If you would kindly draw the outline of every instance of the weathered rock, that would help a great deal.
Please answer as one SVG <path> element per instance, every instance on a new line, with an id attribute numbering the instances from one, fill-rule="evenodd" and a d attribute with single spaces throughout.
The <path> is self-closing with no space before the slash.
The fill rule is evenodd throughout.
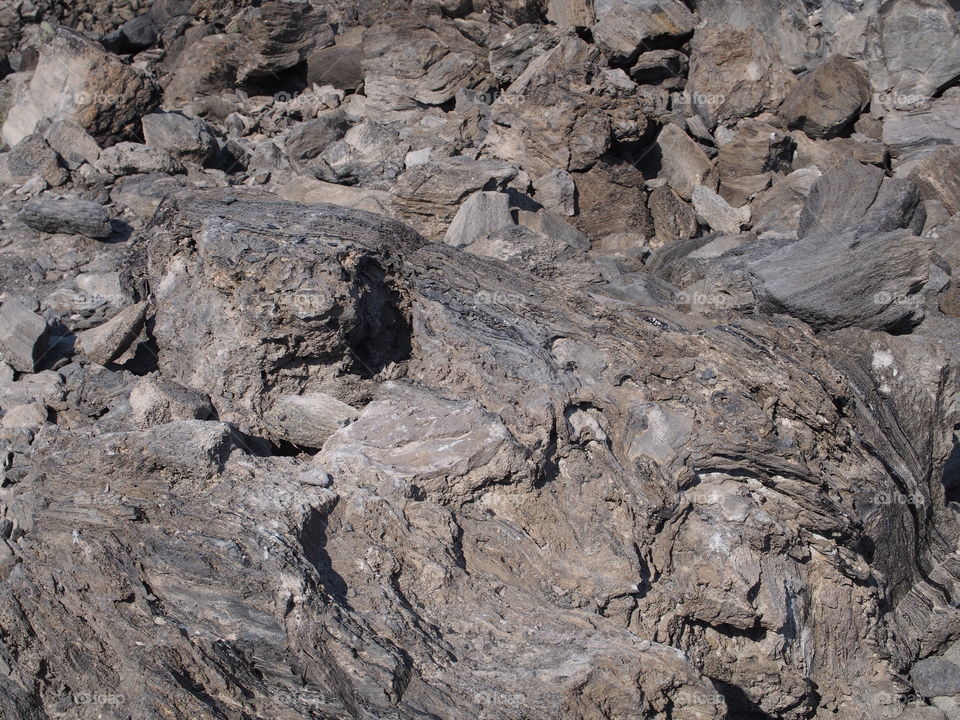
<path id="1" fill-rule="evenodd" d="M 578 212 L 578 198 L 575 180 L 568 172 L 561 170 L 555 170 L 534 180 L 533 184 L 537 201 L 548 210 L 567 216 L 575 216 Z"/>
<path id="2" fill-rule="evenodd" d="M 107 322 L 97 327 L 81 332 L 76 338 L 76 350 L 93 362 L 105 366 L 120 357 L 130 346 L 142 330 L 146 315 L 148 303 L 142 302 L 124 309 Z"/>
<path id="3" fill-rule="evenodd" d="M 142 119 L 144 141 L 147 147 L 159 149 L 174 158 L 189 160 L 203 165 L 212 160 L 219 147 L 210 125 L 201 119 L 187 116 L 178 112 L 161 112 L 145 115 Z"/>
<path id="4" fill-rule="evenodd" d="M 689 64 L 687 56 L 678 50 L 652 50 L 640 54 L 629 71 L 630 78 L 641 84 L 662 84 L 673 89 L 681 89 L 685 82 Z"/>
<path id="5" fill-rule="evenodd" d="M 242 83 L 251 78 L 271 76 L 295 66 L 306 60 L 312 50 L 332 45 L 334 40 L 334 33 L 327 21 L 327 13 L 304 0 L 269 0 L 256 6 L 252 6 L 237 14 L 231 24 L 242 32 L 243 38 L 238 47 L 237 66 L 237 81 Z"/>
<path id="6" fill-rule="evenodd" d="M 809 136 L 815 138 L 829 138 L 840 134 L 849 128 L 871 100 L 870 85 L 864 72 L 848 59 L 838 56 L 832 56 L 814 69 L 793 86 L 779 111 L 779 115 L 786 121 L 789 127 L 802 130 Z"/>
<path id="7" fill-rule="evenodd" d="M 157 378 L 145 377 L 138 382 L 130 392 L 129 402 L 134 422 L 142 429 L 176 421 L 191 420 L 208 420 L 214 413 L 208 397 L 202 394 L 174 383 Z"/>
<path id="8" fill-rule="evenodd" d="M 122 142 L 107 148 L 101 152 L 95 166 L 103 171 L 119 176 L 133 174 L 160 173 L 171 174 L 185 171 L 182 164 L 163 150 L 149 147 L 143 144 L 128 142 Z"/>
<path id="9" fill-rule="evenodd" d="M 911 668 L 910 678 L 914 688 L 918 694 L 924 697 L 952 696 L 960 695 L 960 666 L 943 658 L 931 657 L 917 663 Z"/>
<path id="10" fill-rule="evenodd" d="M 739 233 L 742 225 L 746 225 L 750 219 L 750 211 L 749 206 L 734 209 L 718 194 L 707 186 L 698 185 L 693 189 L 692 201 L 694 209 L 703 222 L 715 231 L 727 234 L 735 235 Z"/>
<path id="11" fill-rule="evenodd" d="M 307 393 L 303 395 L 285 395 L 278 397 L 264 418 L 264 422 L 268 432 L 276 439 L 290 442 L 307 448 L 320 448 L 329 437 L 342 428 L 357 420 L 359 413 L 355 408 L 329 395 L 322 393 Z"/>
<path id="12" fill-rule="evenodd" d="M 19 372 L 32 373 L 38 369 L 38 365 L 47 350 L 49 329 L 45 320 L 31 311 L 15 298 L 7 297 L 0 308 L 0 352 L 8 365 Z"/>
<path id="13" fill-rule="evenodd" d="M 622 66 L 628 66 L 633 63 L 640 52 L 667 41 L 678 42 L 691 35 L 698 19 L 680 0 L 594 0 L 594 10 L 597 21 L 592 28 L 593 37 L 599 48 L 614 62 Z"/>
<path id="14" fill-rule="evenodd" d="M 41 403 L 30 403 L 9 408 L 3 416 L 1 424 L 3 428 L 25 428 L 34 431 L 38 430 L 47 420 L 48 416 L 48 412 L 46 406 Z"/>
<path id="15" fill-rule="evenodd" d="M 952 96 L 939 98 L 931 102 L 925 110 L 918 112 L 909 112 L 905 111 L 888 113 L 884 118 L 882 140 L 894 158 L 909 158 L 913 153 L 941 145 L 960 144 L 960 96 Z"/>
<path id="16" fill-rule="evenodd" d="M 783 101 L 794 79 L 765 36 L 740 31 L 732 27 L 709 26 L 696 34 L 691 42 L 689 78 L 685 93 L 689 99 L 692 111 L 697 113 L 711 129 L 720 122 L 756 115 L 764 110 L 775 110 Z"/>
<path id="17" fill-rule="evenodd" d="M 489 50 L 488 59 L 491 71 L 500 84 L 509 84 L 516 80 L 534 60 L 556 45 L 561 40 L 556 34 L 543 26 L 530 24 L 521 26 L 503 34 Z"/>
<path id="18" fill-rule="evenodd" d="M 241 43 L 241 36 L 234 34 L 212 34 L 200 38 L 188 44 L 184 50 L 175 57 L 169 68 L 169 76 L 164 87 L 164 107 L 175 107 L 194 100 L 198 97 L 215 93 L 220 90 L 234 86 L 240 61 L 238 57 L 238 47 Z"/>
<path id="19" fill-rule="evenodd" d="M 23 223 L 36 230 L 48 233 L 62 233 L 86 236 L 95 239 L 105 239 L 114 233 L 109 216 L 104 208 L 97 203 L 74 197 L 60 197 L 43 196 L 24 205 L 17 216 Z"/>
<path id="20" fill-rule="evenodd" d="M 913 166 L 908 175 L 909 179 L 916 183 L 924 199 L 931 199 L 941 201 L 950 214 L 960 213 L 960 147 L 946 147 L 936 149 L 925 155 Z"/>
<path id="21" fill-rule="evenodd" d="M 676 125 L 668 124 L 661 131 L 656 140 L 662 171 L 662 176 L 673 190 L 684 199 L 689 201 L 696 186 L 704 183 L 713 165 L 698 144 Z"/>
<path id="22" fill-rule="evenodd" d="M 698 227 L 695 211 L 675 194 L 669 187 L 662 186 L 654 189 L 650 194 L 648 203 L 654 226 L 657 241 L 660 245 L 679 239 L 692 237 L 698 233 Z"/>
<path id="23" fill-rule="evenodd" d="M 82 127 L 71 121 L 54 121 L 44 133 L 44 138 L 51 147 L 62 159 L 69 169 L 76 169 L 84 162 L 94 164 L 99 157 L 101 149 L 95 140 Z"/>
<path id="24" fill-rule="evenodd" d="M 363 70 L 362 66 L 363 54 L 362 46 L 354 45 L 343 46 L 338 44 L 332 47 L 318 48 L 309 54 L 307 58 L 307 81 L 312 84 L 329 85 L 345 90 L 357 90 L 363 85 Z"/>
<path id="25" fill-rule="evenodd" d="M 509 196 L 504 193 L 479 191 L 470 196 L 457 212 L 444 237 L 444 242 L 455 247 L 462 248 L 477 239 L 485 237 L 505 227 L 515 224 L 510 210 Z"/>
<path id="26" fill-rule="evenodd" d="M 18 143 L 10 152 L 0 154 L 0 183 L 7 185 L 21 185 L 37 179 L 53 187 L 59 187 L 67 181 L 69 174 L 61 165 L 58 156 L 40 135 L 30 135 Z"/>
<path id="27" fill-rule="evenodd" d="M 752 228 L 759 235 L 787 239 L 799 239 L 801 213 L 814 183 L 821 177 L 822 173 L 816 168 L 803 168 L 794 172 L 778 181 L 767 191 L 760 194 L 752 204 Z"/>
<path id="28" fill-rule="evenodd" d="M 562 28 L 573 27 L 579 27 L 588 28 L 594 25 L 596 19 L 594 14 L 593 3 L 589 0 L 547 0 L 547 18 Z"/>
<path id="29" fill-rule="evenodd" d="M 66 28 L 57 28 L 53 38 L 43 48 L 27 92 L 11 108 L 2 128 L 2 136 L 11 146 L 37 130 L 43 121 L 68 120 L 77 123 L 100 144 L 105 145 L 125 139 L 134 132 L 142 115 L 156 105 L 159 99 L 159 92 L 154 82 L 124 64 L 97 44 Z"/>

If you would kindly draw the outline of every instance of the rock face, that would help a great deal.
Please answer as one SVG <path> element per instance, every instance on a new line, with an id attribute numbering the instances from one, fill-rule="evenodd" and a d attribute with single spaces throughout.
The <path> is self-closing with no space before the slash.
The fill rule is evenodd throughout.
<path id="1" fill-rule="evenodd" d="M 780 0 L 264 0 L 38 0 L 0 4 L 0 657 L 0 719 L 381 720 L 949 720 L 960 715 L 960 289 L 960 179 L 956 2 L 925 0 L 784 3 Z"/>

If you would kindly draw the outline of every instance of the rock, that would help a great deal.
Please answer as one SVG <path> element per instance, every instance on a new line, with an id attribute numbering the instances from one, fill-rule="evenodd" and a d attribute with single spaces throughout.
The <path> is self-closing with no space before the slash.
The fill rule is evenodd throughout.
<path id="1" fill-rule="evenodd" d="M 563 170 L 555 170 L 533 181 L 537 201 L 548 210 L 567 216 L 573 216 L 578 215 L 577 190 L 574 178 L 567 172 Z"/>
<path id="2" fill-rule="evenodd" d="M 915 325 L 923 317 L 923 303 L 918 293 L 928 278 L 931 247 L 928 241 L 912 235 L 908 230 L 874 230 L 868 234 L 858 235 L 855 230 L 831 230 L 811 235 L 763 258 L 752 270 L 763 286 L 766 304 L 771 311 L 784 312 L 799 318 L 816 328 L 839 328 L 853 326 L 881 330 L 895 330 Z"/>
<path id="3" fill-rule="evenodd" d="M 285 148 L 288 155 L 293 162 L 300 162 L 316 159 L 330 144 L 343 138 L 346 133 L 350 128 L 350 123 L 347 117 L 339 111 L 326 114 L 319 118 L 299 125 L 286 137 Z"/>
<path id="4" fill-rule="evenodd" d="M 594 25 L 596 19 L 593 8 L 593 4 L 588 0 L 547 0 L 547 19 L 555 23 L 559 27 L 563 28 L 572 27 L 579 27 L 588 28 Z"/>
<path id="5" fill-rule="evenodd" d="M 698 185 L 693 189 L 692 200 L 694 209 L 700 218 L 713 230 L 727 234 L 735 235 L 739 233 L 742 225 L 748 224 L 750 217 L 750 210 L 748 206 L 736 209 L 732 208 L 718 193 L 703 185 Z"/>
<path id="6" fill-rule="evenodd" d="M 185 171 L 183 166 L 163 150 L 132 142 L 121 142 L 102 151 L 95 166 L 102 171 L 120 176 L 134 174 L 160 173 L 171 174 Z"/>
<path id="7" fill-rule="evenodd" d="M 661 131 L 656 140 L 662 171 L 662 175 L 672 190 L 689 202 L 696 186 L 704 183 L 713 165 L 698 144 L 676 125 L 668 124 Z"/>
<path id="8" fill-rule="evenodd" d="M 504 193 L 478 191 L 471 195 L 458 210 L 445 235 L 444 242 L 455 247 L 462 248 L 477 239 L 485 237 L 504 227 L 510 226 L 515 224 L 510 211 L 509 196 Z"/>
<path id="9" fill-rule="evenodd" d="M 792 87 L 778 113 L 791 128 L 800 129 L 812 138 L 829 138 L 841 134 L 850 127 L 871 100 L 870 85 L 864 72 L 848 59 L 840 56 L 832 56 L 818 66 Z"/>
<path id="10" fill-rule="evenodd" d="M 387 125 L 373 122 L 364 122 L 349 129 L 342 138 L 327 145 L 317 158 L 317 162 L 309 164 L 313 174 L 323 180 L 340 184 L 357 184 L 367 187 L 387 187 L 402 171 L 409 146 L 401 142 L 399 132 Z"/>
<path id="11" fill-rule="evenodd" d="M 44 138 L 50 146 L 62 159 L 70 170 L 76 169 L 84 162 L 95 164 L 100 155 L 101 149 L 95 140 L 82 127 L 71 121 L 57 121 L 52 123 L 44 133 Z"/>
<path id="12" fill-rule="evenodd" d="M 146 315 L 148 303 L 142 302 L 124 309 L 107 322 L 97 327 L 86 330 L 78 334 L 76 342 L 76 350 L 93 362 L 105 366 L 117 359 L 126 351 L 141 332 Z"/>
<path id="13" fill-rule="evenodd" d="M 698 233 L 698 227 L 695 211 L 675 194 L 671 189 L 665 186 L 654 188 L 650 195 L 648 203 L 654 226 L 657 243 L 661 245 L 680 239 L 692 237 Z"/>
<path id="14" fill-rule="evenodd" d="M 836 233 L 855 227 L 860 234 L 885 232 L 899 228 L 912 228 L 916 233 L 922 229 L 924 216 L 917 187 L 909 180 L 885 177 L 884 172 L 877 168 L 848 161 L 841 166 L 825 171 L 812 187 L 801 214 L 799 231 L 800 237 L 825 231 Z"/>
<path id="15" fill-rule="evenodd" d="M 121 62 L 118 58 L 76 32 L 60 27 L 41 51 L 39 61 L 29 86 L 29 92 L 22 95 L 10 110 L 2 129 L 2 138 L 12 146 L 37 130 L 42 122 L 59 120 L 76 122 L 101 145 L 108 145 L 127 138 L 137 127 L 140 117 L 154 107 L 159 99 L 158 89 L 152 81 Z"/>
<path id="16" fill-rule="evenodd" d="M 59 157 L 40 135 L 30 135 L 18 143 L 10 152 L 0 154 L 0 183 L 7 185 L 22 185 L 37 179 L 52 187 L 59 187 L 67 181 L 69 174 L 60 164 Z"/>
<path id="17" fill-rule="evenodd" d="M 328 438 L 342 428 L 357 420 L 359 414 L 357 410 L 337 399 L 324 393 L 310 393 L 302 395 L 282 395 L 276 400 L 265 418 L 266 428 L 275 438 L 310 448 L 321 448 Z"/>
<path id="18" fill-rule="evenodd" d="M 17 217 L 26 225 L 36 230 L 47 233 L 61 233 L 86 236 L 95 239 L 106 239 L 114 233 L 108 214 L 105 209 L 97 203 L 74 197 L 64 197 L 58 198 L 43 196 L 24 205 Z"/>
<path id="19" fill-rule="evenodd" d="M 187 44 L 184 50 L 174 57 L 168 69 L 169 73 L 163 92 L 165 107 L 174 107 L 190 102 L 199 97 L 212 94 L 225 88 L 234 87 L 239 66 L 238 49 L 242 40 L 238 34 L 210 34 Z"/>
<path id="20" fill-rule="evenodd" d="M 540 25 L 528 24 L 504 33 L 490 48 L 488 58 L 491 71 L 500 84 L 509 84 L 516 80 L 534 60 L 558 44 L 560 39 L 555 33 Z"/>
<path id="21" fill-rule="evenodd" d="M 159 112 L 145 115 L 142 119 L 144 141 L 147 147 L 159 149 L 174 158 L 192 161 L 204 165 L 212 160 L 219 147 L 210 125 L 201 119 L 187 116 L 178 112 Z"/>
<path id="22" fill-rule="evenodd" d="M 635 61 L 640 51 L 658 43 L 681 41 L 691 35 L 697 22 L 696 16 L 679 0 L 629 0 L 618 2 L 611 0 L 594 0 L 594 11 L 598 22 L 592 27 L 593 37 L 598 46 L 612 62 L 622 66 L 628 66 Z"/>
<path id="23" fill-rule="evenodd" d="M 45 320 L 31 311 L 15 298 L 7 297 L 0 308 L 0 351 L 5 362 L 15 370 L 22 373 L 34 373 L 47 350 L 49 329 Z"/>
<path id="24" fill-rule="evenodd" d="M 213 409 L 208 398 L 202 394 L 174 383 L 157 378 L 144 377 L 131 389 L 129 401 L 134 421 L 139 428 L 143 429 L 171 422 L 187 420 L 208 420 L 213 414 Z"/>
<path id="25" fill-rule="evenodd" d="M 149 13 L 145 13 L 125 22 L 119 27 L 104 36 L 101 41 L 104 47 L 114 53 L 121 54 L 129 54 L 139 52 L 150 48 L 158 41 L 160 28 L 158 27 L 153 15 Z"/>
<path id="26" fill-rule="evenodd" d="M 944 147 L 932 150 L 916 163 L 910 171 L 908 178 L 916 183 L 924 199 L 940 200 L 950 214 L 960 213 L 960 147 Z"/>
<path id="27" fill-rule="evenodd" d="M 816 168 L 803 168 L 794 172 L 778 181 L 767 191 L 760 194 L 752 203 L 752 228 L 760 236 L 767 236 L 785 239 L 798 239 L 800 230 L 800 221 L 801 213 L 814 183 L 821 177 L 822 173 Z"/>
<path id="28" fill-rule="evenodd" d="M 906 159 L 915 153 L 935 146 L 960 144 L 960 124 L 957 119 L 960 114 L 960 96 L 938 98 L 930 103 L 925 111 L 917 112 L 891 112 L 886 115 L 883 122 L 882 142 L 889 148 L 891 156 L 898 159 Z"/>
<path id="29" fill-rule="evenodd" d="M 710 129 L 719 123 L 755 115 L 764 110 L 775 110 L 783 101 L 794 80 L 766 37 L 723 26 L 709 26 L 696 33 L 691 43 L 689 78 L 685 92 L 693 111 L 700 116 Z"/>
<path id="30" fill-rule="evenodd" d="M 910 679 L 913 686 L 918 695 L 929 698 L 934 697 L 960 695 L 960 667 L 954 663 L 939 657 L 929 657 L 914 664 L 910 671 Z"/>
<path id="31" fill-rule="evenodd" d="M 361 46 L 342 46 L 338 44 L 332 47 L 318 48 L 311 52 L 307 57 L 307 80 L 309 84 L 330 85 L 345 90 L 355 91 L 363 85 L 363 51 Z"/>
<path id="32" fill-rule="evenodd" d="M 242 32 L 243 38 L 238 47 L 237 66 L 237 82 L 242 83 L 252 78 L 271 76 L 294 67 L 306 60 L 312 50 L 332 45 L 334 40 L 334 34 L 324 11 L 303 0 L 268 0 L 257 6 L 244 8 L 233 20 L 231 24 Z"/>
<path id="33" fill-rule="evenodd" d="M 663 84 L 674 89 L 682 89 L 682 80 L 688 74 L 688 57 L 678 50 L 652 50 L 640 54 L 637 58 L 629 72 L 631 79 L 640 84 Z"/>
<path id="34" fill-rule="evenodd" d="M 33 431 L 37 430 L 47 421 L 48 413 L 46 406 L 42 403 L 30 403 L 9 408 L 2 418 L 2 427 L 7 428 L 26 428 Z"/>

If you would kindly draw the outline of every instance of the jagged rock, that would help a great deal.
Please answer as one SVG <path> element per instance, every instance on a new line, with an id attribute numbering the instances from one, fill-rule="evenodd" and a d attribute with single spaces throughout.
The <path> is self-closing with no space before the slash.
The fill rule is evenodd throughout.
<path id="1" fill-rule="evenodd" d="M 870 329 L 889 330 L 912 326 L 923 318 L 923 305 L 918 293 L 928 278 L 931 250 L 929 241 L 912 235 L 908 230 L 887 231 L 874 229 L 866 235 L 833 226 L 829 231 L 811 235 L 763 258 L 752 270 L 763 285 L 765 301 L 771 310 L 788 313 L 818 328 L 841 328 L 853 325 Z"/>
<path id="2" fill-rule="evenodd" d="M 130 346 L 142 330 L 146 315 L 148 303 L 142 302 L 123 309 L 106 323 L 78 334 L 76 341 L 76 348 L 80 353 L 93 362 L 105 366 L 120 357 Z"/>
<path id="3" fill-rule="evenodd" d="M 401 142 L 399 132 L 389 126 L 373 122 L 364 122 L 349 129 L 342 138 L 327 145 L 317 158 L 317 162 L 309 164 L 313 174 L 324 181 L 341 184 L 358 184 L 368 187 L 386 186 L 402 172 L 409 145 Z"/>
<path id="4" fill-rule="evenodd" d="M 337 88 L 355 91 L 363 85 L 363 49 L 358 45 L 338 45 L 316 49 L 307 56 L 307 79 L 309 83 L 320 85 L 331 85 Z"/>
<path id="5" fill-rule="evenodd" d="M 960 147 L 945 147 L 936 149 L 925 155 L 913 166 L 908 175 L 909 179 L 916 183 L 924 199 L 940 200 L 950 214 L 960 213 Z"/>
<path id="6" fill-rule="evenodd" d="M 24 205 L 18 215 L 18 219 L 31 228 L 46 233 L 62 233 L 86 236 L 95 239 L 106 239 L 114 232 L 109 217 L 104 208 L 97 203 L 74 197 L 55 198 L 48 196 L 43 196 Z"/>
<path id="7" fill-rule="evenodd" d="M 631 79 L 640 84 L 662 84 L 675 89 L 679 89 L 685 84 L 684 80 L 687 74 L 689 61 L 686 55 L 676 50 L 653 50 L 640 53 L 629 72 Z"/>
<path id="8" fill-rule="evenodd" d="M 340 429 L 357 420 L 359 414 L 356 409 L 332 396 L 322 393 L 307 393 L 303 395 L 285 395 L 278 397 L 265 417 L 264 422 L 269 433 L 275 438 L 310 448 L 321 448 L 328 438 Z"/>
<path id="9" fill-rule="evenodd" d="M 76 169 L 84 162 L 94 164 L 99 157 L 101 149 L 95 140 L 82 127 L 71 121 L 54 121 L 44 133 L 44 138 L 50 146 L 71 170 Z"/>
<path id="10" fill-rule="evenodd" d="M 960 144 L 960 123 L 956 120 L 960 114 L 960 95 L 935 99 L 924 112 L 909 112 L 905 111 L 888 113 L 884 118 L 882 140 L 894 158 L 909 158 L 912 154 L 935 146 Z"/>
<path id="11" fill-rule="evenodd" d="M 219 147 L 210 125 L 201 119 L 187 116 L 178 112 L 161 112 L 145 115 L 142 119 L 144 141 L 146 146 L 160 150 L 174 158 L 189 160 L 203 165 L 212 160 Z"/>
<path id="12" fill-rule="evenodd" d="M 509 84 L 516 80 L 534 60 L 558 44 L 560 37 L 555 33 L 540 25 L 528 24 L 511 30 L 503 34 L 490 48 L 488 58 L 491 71 L 500 84 Z"/>
<path id="13" fill-rule="evenodd" d="M 0 183 L 11 185 L 23 185 L 37 178 L 51 187 L 59 187 L 67 181 L 69 174 L 60 164 L 58 156 L 40 135 L 30 135 L 18 143 L 10 152 L 0 154 Z"/>
<path id="14" fill-rule="evenodd" d="M 816 168 L 803 168 L 794 172 L 778 181 L 767 191 L 760 194 L 752 204 L 752 228 L 759 235 L 795 240 L 799 238 L 801 213 L 814 183 L 821 177 L 822 173 Z"/>
<path id="15" fill-rule="evenodd" d="M 783 101 L 794 79 L 764 35 L 745 32 L 730 26 L 708 26 L 695 34 L 691 44 L 689 78 L 685 92 L 690 102 L 692 111 L 699 115 L 711 129 L 719 123 L 755 115 L 764 110 L 775 110 Z"/>
<path id="16" fill-rule="evenodd" d="M 656 187 L 650 194 L 648 204 L 654 227 L 657 242 L 662 245 L 678 239 L 693 237 L 697 232 L 698 226 L 695 211 L 675 194 L 668 186 Z"/>
<path id="17" fill-rule="evenodd" d="M 705 181 L 712 167 L 712 163 L 697 143 L 676 125 L 668 124 L 661 131 L 656 140 L 663 177 L 667 182 L 671 189 L 687 201 L 691 199 L 695 187 Z"/>
<path id="18" fill-rule="evenodd" d="M 26 428 L 36 432 L 47 420 L 48 414 L 46 406 L 42 403 L 30 403 L 9 408 L 2 417 L 2 427 L 7 428 Z"/>
<path id="19" fill-rule="evenodd" d="M 256 6 L 249 7 L 236 15 L 231 24 L 242 32 L 243 37 L 238 47 L 237 68 L 237 82 L 243 83 L 252 78 L 271 76 L 304 62 L 312 50 L 334 44 L 334 33 L 327 21 L 327 13 L 304 0 L 269 0 Z"/>
<path id="20" fill-rule="evenodd" d="M 45 320 L 31 311 L 15 298 L 7 297 L 0 308 L 0 352 L 8 365 L 19 372 L 26 373 L 34 373 L 47 350 L 49 329 Z"/>
<path id="21" fill-rule="evenodd" d="M 588 28 L 594 25 L 596 18 L 591 0 L 547 0 L 547 18 L 562 28 L 573 27 L 579 27 Z"/>
<path id="22" fill-rule="evenodd" d="M 152 14 L 146 13 L 124 23 L 119 27 L 104 36 L 101 41 L 105 48 L 115 53 L 121 54 L 138 52 L 150 48 L 158 41 L 160 30 Z"/>
<path id="23" fill-rule="evenodd" d="M 159 99 L 159 92 L 153 81 L 124 64 L 97 44 L 70 30 L 61 27 L 56 29 L 54 36 L 41 50 L 39 61 L 27 91 L 10 110 L 3 125 L 2 136 L 11 146 L 37 130 L 43 121 L 68 120 L 77 123 L 100 144 L 110 144 L 124 139 L 134 131 L 141 116 L 155 106 Z"/>
<path id="24" fill-rule="evenodd" d="M 790 128 L 800 129 L 812 138 L 829 138 L 841 134 L 853 123 L 869 102 L 871 97 L 869 82 L 864 72 L 848 59 L 840 56 L 832 56 L 803 77 L 789 92 L 779 112 Z"/>
<path id="25" fill-rule="evenodd" d="M 724 198 L 708 187 L 703 185 L 696 185 L 691 196 L 694 209 L 703 222 L 715 231 L 735 235 L 739 233 L 742 225 L 746 225 L 750 219 L 750 210 L 749 206 L 733 209 Z"/>
<path id="26" fill-rule="evenodd" d="M 187 44 L 183 51 L 176 55 L 170 64 L 169 73 L 163 92 L 165 107 L 174 107 L 194 100 L 199 96 L 209 95 L 235 84 L 237 71 L 239 66 L 238 49 L 241 43 L 240 35 L 233 34 L 213 34 L 207 35 Z"/>
<path id="27" fill-rule="evenodd" d="M 287 154 L 292 161 L 302 163 L 317 157 L 331 144 L 343 138 L 352 124 L 343 112 L 335 111 L 299 125 L 286 137 L 285 146 Z"/>
<path id="28" fill-rule="evenodd" d="M 952 696 L 960 695 L 960 666 L 943 658 L 931 657 L 917 663 L 911 668 L 910 678 L 914 688 L 918 694 L 924 697 Z"/>
<path id="29" fill-rule="evenodd" d="M 213 415 L 213 409 L 208 398 L 202 394 L 174 383 L 157 378 L 144 377 L 134 386 L 130 393 L 129 402 L 134 421 L 142 429 L 176 421 L 191 420 L 206 420 Z"/>
<path id="30" fill-rule="evenodd" d="M 485 237 L 505 227 L 515 224 L 510 210 L 509 196 L 504 193 L 478 191 L 471 195 L 457 212 L 445 234 L 444 242 L 455 247 L 462 248 L 477 239 Z"/>
<path id="31" fill-rule="evenodd" d="M 594 0 L 594 10 L 597 21 L 591 30 L 597 46 L 614 62 L 622 66 L 629 66 L 641 51 L 655 46 L 659 43 L 680 41 L 691 35 L 697 22 L 696 17 L 680 0 Z"/>
<path id="32" fill-rule="evenodd" d="M 143 144 L 128 142 L 122 142 L 107 148 L 101 152 L 95 165 L 99 170 L 120 176 L 134 174 L 158 173 L 171 174 L 184 172 L 183 166 L 166 152 L 158 148 L 152 148 Z"/>
<path id="33" fill-rule="evenodd" d="M 548 210 L 567 216 L 574 216 L 578 214 L 577 190 L 574 178 L 567 172 L 563 170 L 554 170 L 549 173 L 533 181 L 537 201 Z"/>

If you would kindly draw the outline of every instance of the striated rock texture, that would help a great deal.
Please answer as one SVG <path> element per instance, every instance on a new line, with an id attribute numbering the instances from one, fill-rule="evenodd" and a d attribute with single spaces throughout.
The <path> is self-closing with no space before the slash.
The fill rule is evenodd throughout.
<path id="1" fill-rule="evenodd" d="M 37 0 L 0 7 L 0 686 L 2 720 L 766 720 L 950 720 L 960 716 L 960 302 L 954 276 L 960 261 L 957 5 L 941 0 L 782 3 L 741 0 L 309 0 L 81 0 L 59 3 Z"/>

